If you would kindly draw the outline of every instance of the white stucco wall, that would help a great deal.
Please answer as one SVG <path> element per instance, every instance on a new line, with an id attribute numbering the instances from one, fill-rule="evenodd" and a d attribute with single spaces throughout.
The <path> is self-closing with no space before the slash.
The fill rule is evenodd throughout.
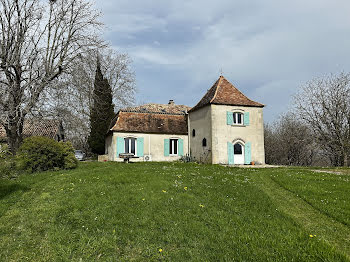
<path id="1" fill-rule="evenodd" d="M 207 163 L 212 163 L 212 141 L 211 118 L 211 108 L 209 105 L 189 113 L 188 129 L 190 149 L 190 153 L 192 158 L 197 161 Z M 207 141 L 207 146 L 205 147 L 202 146 L 202 141 L 205 137 Z M 195 137 L 192 136 L 192 130 L 195 129 Z"/>
<path id="2" fill-rule="evenodd" d="M 113 151 L 113 146 L 112 141 L 113 135 L 112 133 L 110 134 L 106 137 L 105 144 L 105 154 L 108 155 L 108 159 L 112 159 L 113 157 L 114 149 Z"/>
<path id="3" fill-rule="evenodd" d="M 144 155 L 151 155 L 153 161 L 173 161 L 178 160 L 182 157 L 178 156 L 164 156 L 164 139 L 183 139 L 183 151 L 184 155 L 188 154 L 188 136 L 186 135 L 157 134 L 137 133 L 114 132 L 110 135 L 111 139 L 106 138 L 106 148 L 108 148 L 108 153 L 109 161 L 123 161 L 123 159 L 117 157 L 117 147 L 116 145 L 117 137 L 122 137 L 124 138 L 129 137 L 133 137 L 137 138 L 142 137 L 144 138 Z M 144 156 L 139 158 L 130 160 L 135 162 L 140 161 L 144 161 Z"/>
<path id="4" fill-rule="evenodd" d="M 211 105 L 212 136 L 213 143 L 212 150 L 212 164 L 228 164 L 227 142 L 233 142 L 237 140 L 241 140 L 244 142 L 251 142 L 251 160 L 257 163 L 265 164 L 264 143 L 263 109 L 259 107 L 231 106 L 219 105 Z M 229 111 L 233 112 L 237 110 L 241 110 L 241 112 L 249 112 L 249 117 L 250 121 L 249 126 L 227 125 L 227 116 L 226 112 Z"/>

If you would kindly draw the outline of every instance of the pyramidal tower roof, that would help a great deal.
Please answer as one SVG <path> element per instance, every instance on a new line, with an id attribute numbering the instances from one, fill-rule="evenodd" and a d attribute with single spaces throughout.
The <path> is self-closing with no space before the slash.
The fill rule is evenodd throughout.
<path id="1" fill-rule="evenodd" d="M 255 101 L 251 100 L 247 97 L 232 84 L 227 80 L 226 80 L 224 76 L 220 76 L 219 78 L 203 97 L 189 112 L 191 112 L 210 104 L 225 105 L 239 106 L 260 107 L 264 107 L 264 105 Z"/>

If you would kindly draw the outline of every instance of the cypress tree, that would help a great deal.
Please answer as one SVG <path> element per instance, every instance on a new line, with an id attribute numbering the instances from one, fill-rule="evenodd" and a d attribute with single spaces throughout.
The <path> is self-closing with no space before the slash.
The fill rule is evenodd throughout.
<path id="1" fill-rule="evenodd" d="M 114 107 L 112 99 L 112 90 L 107 79 L 103 75 L 101 71 L 101 67 L 99 59 L 97 59 L 97 65 L 94 84 L 93 97 L 93 101 L 92 106 L 90 110 L 90 134 L 88 139 L 88 143 L 92 152 L 96 154 L 105 154 L 105 136 L 109 128 L 110 123 L 114 116 Z"/>

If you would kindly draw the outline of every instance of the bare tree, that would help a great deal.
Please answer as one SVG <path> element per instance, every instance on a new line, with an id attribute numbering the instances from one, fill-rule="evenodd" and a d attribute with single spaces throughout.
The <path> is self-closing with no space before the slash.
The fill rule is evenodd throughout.
<path id="1" fill-rule="evenodd" d="M 120 53 L 114 50 L 107 48 L 103 48 L 98 51 L 92 50 L 76 59 L 72 65 L 68 74 L 64 74 L 59 80 L 55 80 L 52 88 L 45 91 L 42 95 L 43 98 L 32 113 L 37 117 L 39 116 L 48 117 L 53 117 L 62 119 L 65 126 L 66 137 L 72 142 L 75 147 L 86 151 L 88 150 L 87 141 L 90 129 L 90 125 L 89 121 L 90 115 L 90 111 L 94 98 L 93 92 L 97 60 L 99 56 L 102 74 L 107 78 L 112 89 L 113 97 L 113 101 L 116 111 L 120 108 L 134 104 L 135 89 L 135 75 L 131 67 L 131 60 L 126 53 Z"/>
<path id="2" fill-rule="evenodd" d="M 314 79 L 301 87 L 300 91 L 295 97 L 294 101 L 299 118 L 311 127 L 315 137 L 320 146 L 330 159 L 333 165 L 337 166 L 341 165 L 348 166 L 348 160 L 350 152 L 350 74 L 342 73 L 336 75 L 331 75 L 326 77 Z"/>
<path id="3" fill-rule="evenodd" d="M 291 113 L 288 113 L 281 116 L 280 119 L 271 125 L 265 124 L 265 147 L 266 163 L 272 164 L 308 166 L 313 164 L 317 150 L 311 130 L 307 125 L 298 120 L 296 116 Z"/>
<path id="4" fill-rule="evenodd" d="M 54 1 L 32 0 L 0 0 L 0 97 L 0 122 L 5 128 L 9 141 L 10 150 L 15 153 L 20 144 L 22 139 L 23 123 L 24 119 L 31 111 L 39 101 L 42 94 L 58 77 L 69 70 L 73 61 L 82 54 L 91 48 L 101 45 L 98 29 L 101 25 L 98 21 L 99 14 L 92 9 L 92 5 L 86 0 L 58 0 Z"/>

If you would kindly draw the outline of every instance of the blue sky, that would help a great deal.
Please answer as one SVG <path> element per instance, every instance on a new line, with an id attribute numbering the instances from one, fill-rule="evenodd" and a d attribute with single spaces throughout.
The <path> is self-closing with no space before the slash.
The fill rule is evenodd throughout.
<path id="1" fill-rule="evenodd" d="M 267 105 L 264 111 L 265 121 L 269 122 L 275 119 L 292 104 L 291 97 L 297 90 L 300 85 L 313 78 L 342 71 L 350 72 L 350 0 L 296 0 L 292 1 L 278 0 L 218 0 L 214 1 L 196 0 L 177 1 L 167 0 L 147 1 L 143 0 L 96 1 L 95 5 L 102 12 L 102 21 L 106 24 L 105 39 L 118 51 L 128 53 L 133 61 L 138 92 L 136 98 L 138 103 L 167 103 L 169 99 L 174 99 L 175 103 L 194 106 L 217 79 L 222 68 L 224 76 L 239 89 L 250 98 Z"/>

